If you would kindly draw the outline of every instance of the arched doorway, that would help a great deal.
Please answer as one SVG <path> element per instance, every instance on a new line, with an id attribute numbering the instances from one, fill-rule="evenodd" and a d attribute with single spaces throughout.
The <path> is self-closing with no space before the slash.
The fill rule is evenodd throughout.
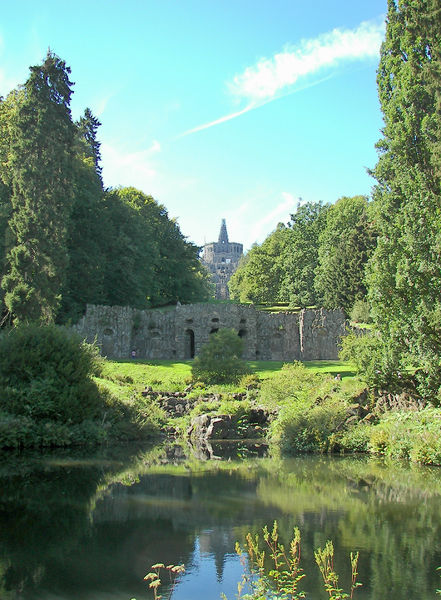
<path id="1" fill-rule="evenodd" d="M 191 329 L 187 329 L 185 332 L 185 358 L 188 359 L 193 359 L 195 355 L 195 340 L 194 331 Z"/>

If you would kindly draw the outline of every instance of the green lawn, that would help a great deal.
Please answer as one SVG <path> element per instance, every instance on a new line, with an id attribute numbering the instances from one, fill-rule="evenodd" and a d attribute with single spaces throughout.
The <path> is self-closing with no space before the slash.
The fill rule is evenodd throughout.
<path id="1" fill-rule="evenodd" d="M 126 397 L 147 385 L 157 390 L 178 391 L 184 389 L 190 382 L 192 361 L 154 360 L 107 360 L 103 360 L 103 373 L 97 380 L 107 387 L 112 393 L 121 394 Z M 355 375 L 352 365 L 342 361 L 310 361 L 303 364 L 312 372 L 331 373 L 339 374 L 344 378 L 349 378 Z M 268 379 L 281 369 L 284 363 L 280 361 L 248 361 L 251 370 L 262 379 Z M 239 390 L 238 386 L 230 385 L 206 387 L 207 391 L 233 392 Z"/>

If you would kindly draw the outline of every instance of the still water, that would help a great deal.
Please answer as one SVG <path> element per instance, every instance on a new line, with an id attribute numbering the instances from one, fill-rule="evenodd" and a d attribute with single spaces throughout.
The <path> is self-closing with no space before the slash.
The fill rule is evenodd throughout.
<path id="1" fill-rule="evenodd" d="M 182 447 L 162 447 L 145 449 L 140 447 L 108 448 L 92 454 L 65 452 L 3 456 L 0 465 L 0 599 L 5 600 L 146 600 L 152 598 L 143 578 L 154 562 L 185 564 L 187 570 L 173 593 L 173 600 L 218 600 L 222 591 L 232 600 L 243 569 L 234 551 L 235 540 L 243 540 L 248 531 L 256 532 L 277 518 L 281 532 L 290 532 L 299 525 L 302 536 L 302 565 L 307 577 L 303 580 L 308 599 L 326 599 L 312 552 L 331 538 L 337 551 L 335 564 L 342 586 L 348 589 L 350 580 L 349 552 L 360 550 L 359 579 L 364 584 L 354 595 L 361 600 L 436 599 L 435 591 L 441 584 L 436 568 L 441 564 L 441 469 L 421 468 L 360 458 L 308 456 L 287 460 L 268 457 L 232 458 L 239 450 L 230 451 L 230 460 L 200 460 Z"/>

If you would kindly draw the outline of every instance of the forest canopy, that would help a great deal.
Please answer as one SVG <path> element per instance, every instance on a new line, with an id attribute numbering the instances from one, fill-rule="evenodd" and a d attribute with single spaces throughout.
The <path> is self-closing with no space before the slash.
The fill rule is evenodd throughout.
<path id="1" fill-rule="evenodd" d="M 73 88 L 69 66 L 49 50 L 42 64 L 31 67 L 27 81 L 0 100 L 0 299 L 3 318 L 13 322 L 65 322 L 76 319 L 84 310 L 86 303 L 128 305 L 143 308 L 207 299 L 210 291 L 207 275 L 198 258 L 199 248 L 185 239 L 176 222 L 168 217 L 166 209 L 150 196 L 134 188 L 104 189 L 101 175 L 100 148 L 97 133 L 100 123 L 88 107 L 77 123 L 72 120 L 70 105 Z"/>

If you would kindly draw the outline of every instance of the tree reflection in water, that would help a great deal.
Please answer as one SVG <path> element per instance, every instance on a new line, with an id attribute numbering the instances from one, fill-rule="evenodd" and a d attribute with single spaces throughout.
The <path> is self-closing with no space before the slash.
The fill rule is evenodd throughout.
<path id="1" fill-rule="evenodd" d="M 440 544 L 441 470 L 396 464 L 390 465 L 366 458 L 300 457 L 295 459 L 253 458 L 238 460 L 221 460 L 201 461 L 178 446 L 144 449 L 129 447 L 104 449 L 91 455 L 70 452 L 5 456 L 0 467 L 0 598 L 44 600 L 55 598 L 70 600 L 151 598 L 143 577 L 153 563 L 186 564 L 186 572 L 172 596 L 176 600 L 217 600 L 222 590 L 233 599 L 241 569 L 234 551 L 235 540 L 243 540 L 248 531 L 256 532 L 276 518 L 288 538 L 296 524 L 302 531 L 302 564 L 307 576 L 303 582 L 310 598 L 323 598 L 320 576 L 314 562 L 313 550 L 332 538 L 336 551 L 336 568 L 345 587 L 350 578 L 349 551 L 360 550 L 359 579 L 365 584 L 356 596 L 361 599 L 398 600 L 411 596 L 422 600 L 434 598 L 439 581 L 436 568 L 441 562 Z"/>

